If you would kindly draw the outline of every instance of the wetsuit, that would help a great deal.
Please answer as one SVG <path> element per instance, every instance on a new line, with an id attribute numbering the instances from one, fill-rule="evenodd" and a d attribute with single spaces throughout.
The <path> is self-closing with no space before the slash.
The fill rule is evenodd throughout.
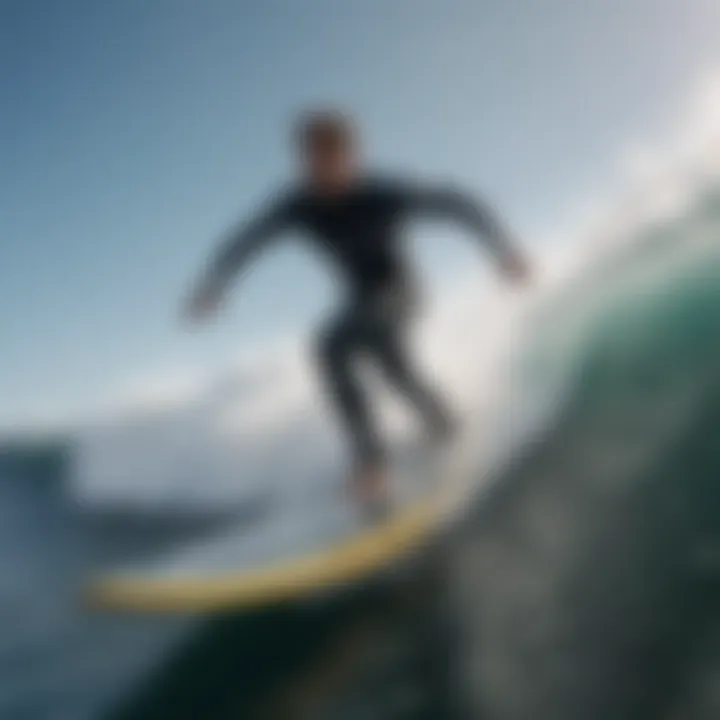
<path id="1" fill-rule="evenodd" d="M 358 354 L 368 354 L 378 362 L 390 383 L 417 408 L 433 434 L 441 436 L 451 429 L 450 416 L 440 399 L 414 372 L 405 350 L 405 331 L 416 297 L 416 291 L 403 250 L 401 223 L 407 217 L 421 214 L 458 220 L 483 239 L 492 252 L 501 257 L 511 251 L 504 234 L 489 209 L 453 189 L 421 187 L 413 183 L 380 179 L 363 179 L 339 195 L 325 196 L 304 188 L 290 189 L 269 203 L 264 211 L 228 239 L 221 247 L 211 264 L 208 280 L 214 287 L 223 287 L 281 232 L 292 229 L 299 230 L 315 249 L 326 255 L 340 273 L 348 292 L 347 302 L 321 333 L 318 344 L 318 354 L 326 385 L 336 401 L 342 420 L 350 434 L 357 462 L 364 466 L 382 459 L 383 452 L 365 395 L 357 377 L 353 362 Z"/>

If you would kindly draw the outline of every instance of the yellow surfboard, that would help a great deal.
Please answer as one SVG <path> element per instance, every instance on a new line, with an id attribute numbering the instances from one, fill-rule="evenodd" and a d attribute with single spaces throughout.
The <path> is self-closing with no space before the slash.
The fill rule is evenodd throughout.
<path id="1" fill-rule="evenodd" d="M 381 521 L 369 525 L 342 492 L 326 492 L 324 503 L 314 496 L 306 504 L 296 503 L 281 508 L 257 531 L 249 532 L 233 529 L 193 547 L 179 550 L 139 566 L 113 568 L 91 579 L 85 595 L 93 606 L 112 610 L 149 612 L 206 611 L 249 608 L 297 600 L 358 582 L 381 571 L 429 542 L 455 510 L 464 495 L 470 469 L 457 446 L 431 458 L 416 453 L 411 461 L 406 455 L 394 469 L 395 511 Z"/>

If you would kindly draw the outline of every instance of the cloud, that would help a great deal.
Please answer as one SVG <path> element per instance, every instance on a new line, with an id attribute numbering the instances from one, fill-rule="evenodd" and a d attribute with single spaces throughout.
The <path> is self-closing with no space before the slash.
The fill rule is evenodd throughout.
<path id="1" fill-rule="evenodd" d="M 645 222 L 681 212 L 694 197 L 698 189 L 717 179 L 720 168 L 720 67 L 705 74 L 690 91 L 687 103 L 670 132 L 656 137 L 631 143 L 620 156 L 619 167 L 624 176 L 623 193 L 623 210 L 616 219 Z"/>
<path id="2" fill-rule="evenodd" d="M 603 193 L 586 201 L 580 211 L 577 207 L 573 213 L 574 221 L 552 235 L 542 238 L 545 250 L 542 260 L 545 278 L 548 283 L 559 283 L 577 274 L 630 239 L 638 229 L 680 214 L 693 202 L 699 192 L 717 182 L 720 172 L 720 66 L 708 70 L 688 92 L 686 102 L 667 131 L 629 140 L 626 146 L 619 149 L 614 180 Z"/>

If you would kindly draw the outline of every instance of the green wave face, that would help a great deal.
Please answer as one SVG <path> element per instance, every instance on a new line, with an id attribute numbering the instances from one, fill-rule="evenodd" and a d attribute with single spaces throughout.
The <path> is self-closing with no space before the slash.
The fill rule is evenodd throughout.
<path id="1" fill-rule="evenodd" d="M 576 413 L 601 403 L 618 411 L 624 405 L 646 402 L 652 405 L 672 393 L 679 403 L 683 394 L 707 393 L 717 388 L 720 369 L 720 192 L 709 195 L 683 215 L 658 224 L 638 234 L 584 278 L 577 281 L 538 316 L 521 367 L 526 384 L 556 386 Z"/>

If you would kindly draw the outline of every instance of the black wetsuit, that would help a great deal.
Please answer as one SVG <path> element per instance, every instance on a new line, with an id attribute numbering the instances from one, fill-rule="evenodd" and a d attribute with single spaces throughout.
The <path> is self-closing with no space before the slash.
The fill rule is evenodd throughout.
<path id="1" fill-rule="evenodd" d="M 340 195 L 324 196 L 302 188 L 290 190 L 271 202 L 255 219 L 229 238 L 221 248 L 210 268 L 209 282 L 223 286 L 261 250 L 286 229 L 300 230 L 318 251 L 327 256 L 340 273 L 348 292 L 348 302 L 323 330 L 318 345 L 319 357 L 328 389 L 334 396 L 343 421 L 351 435 L 357 461 L 361 464 L 372 463 L 382 458 L 383 452 L 365 396 L 357 377 L 353 361 L 358 354 L 368 354 L 378 362 L 388 379 L 420 412 L 433 434 L 443 435 L 451 428 L 450 416 L 437 396 L 414 372 L 405 351 L 404 334 L 417 292 L 404 254 L 401 225 L 405 217 L 421 214 L 454 219 L 469 227 L 499 256 L 511 251 L 503 233 L 489 209 L 453 189 L 421 187 L 413 183 L 379 179 L 364 179 Z"/>

